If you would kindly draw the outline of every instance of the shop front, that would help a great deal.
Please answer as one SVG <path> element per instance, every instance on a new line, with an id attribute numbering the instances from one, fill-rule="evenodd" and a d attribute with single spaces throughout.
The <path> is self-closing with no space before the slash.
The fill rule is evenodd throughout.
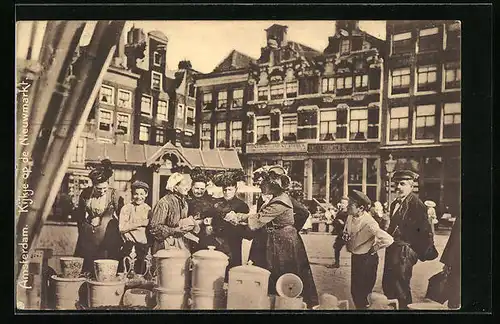
<path id="1" fill-rule="evenodd" d="M 403 148 L 389 147 L 385 147 L 381 149 L 381 155 L 382 161 L 388 160 L 390 153 L 396 161 L 395 170 L 404 169 L 409 169 L 419 174 L 419 179 L 416 191 L 422 201 L 431 200 L 437 204 L 436 210 L 439 218 L 446 210 L 453 215 L 460 215 L 461 195 L 460 191 L 461 183 L 460 144 L 456 143 L 450 145 L 439 145 L 416 147 L 408 146 Z M 384 179 L 384 193 L 387 193 L 387 179 Z M 392 192 L 395 188 L 392 184 Z"/>

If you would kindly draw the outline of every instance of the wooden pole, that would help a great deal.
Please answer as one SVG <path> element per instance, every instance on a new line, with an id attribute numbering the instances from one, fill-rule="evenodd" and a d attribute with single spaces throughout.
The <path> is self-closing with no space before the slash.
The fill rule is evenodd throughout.
<path id="1" fill-rule="evenodd" d="M 34 194 L 32 199 L 33 204 L 29 206 L 28 211 L 20 216 L 17 225 L 17 233 L 26 233 L 28 249 L 33 250 L 36 246 L 40 231 L 54 201 L 69 163 L 71 148 L 75 146 L 82 131 L 105 74 L 113 56 L 118 36 L 122 32 L 125 22 L 123 21 L 117 22 L 99 21 L 97 25 L 87 52 L 88 57 L 77 73 L 78 78 L 74 89 L 66 105 L 63 109 L 62 125 L 58 125 L 54 135 L 54 139 L 47 150 L 41 165 L 41 175 L 33 185 Z M 23 251 L 16 251 L 18 270 L 18 276 L 22 268 L 22 264 L 18 261 L 22 260 Z"/>

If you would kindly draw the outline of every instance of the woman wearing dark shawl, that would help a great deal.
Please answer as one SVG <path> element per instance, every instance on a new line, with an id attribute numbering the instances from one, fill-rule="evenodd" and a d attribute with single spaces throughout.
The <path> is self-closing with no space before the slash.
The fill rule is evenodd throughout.
<path id="1" fill-rule="evenodd" d="M 225 218 L 232 222 L 247 222 L 247 226 L 253 233 L 253 240 L 249 258 L 257 266 L 267 269 L 271 272 L 269 280 L 269 294 L 276 294 L 276 283 L 279 277 L 286 273 L 293 273 L 299 276 L 304 284 L 303 297 L 309 308 L 318 304 L 318 297 L 312 273 L 304 244 L 295 227 L 293 204 L 285 190 L 290 182 L 289 177 L 278 170 L 271 170 L 262 178 L 261 187 L 263 195 L 270 195 L 270 199 L 262 204 L 256 215 L 230 213 Z"/>

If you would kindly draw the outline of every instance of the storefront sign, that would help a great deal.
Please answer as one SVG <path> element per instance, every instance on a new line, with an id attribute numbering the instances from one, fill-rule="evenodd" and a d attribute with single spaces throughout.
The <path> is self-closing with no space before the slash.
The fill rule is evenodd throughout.
<path id="1" fill-rule="evenodd" d="M 254 153 L 307 153 L 308 148 L 307 143 L 273 143 L 269 144 L 247 144 L 246 151 L 251 154 Z"/>
<path id="2" fill-rule="evenodd" d="M 308 144 L 308 153 L 315 153 L 319 154 L 326 153 L 338 153 L 343 152 L 341 153 L 352 152 L 352 153 L 367 152 L 372 153 L 377 151 L 378 147 L 378 143 L 327 143 L 323 144 Z"/>

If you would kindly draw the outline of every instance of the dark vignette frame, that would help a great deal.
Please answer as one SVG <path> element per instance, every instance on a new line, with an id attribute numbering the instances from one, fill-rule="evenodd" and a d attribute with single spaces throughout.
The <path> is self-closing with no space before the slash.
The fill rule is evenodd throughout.
<path id="1" fill-rule="evenodd" d="M 462 112 L 462 215 L 470 215 L 462 220 L 462 309 L 458 312 L 440 313 L 435 316 L 455 316 L 461 314 L 492 314 L 492 292 L 493 256 L 491 248 L 493 223 L 491 198 L 493 190 L 492 172 L 492 126 L 493 114 L 492 61 L 493 27 L 492 6 L 485 4 L 481 5 L 391 4 L 380 5 L 352 4 L 275 4 L 247 5 L 211 4 L 129 5 L 112 1 L 99 5 L 15 5 L 15 20 L 41 20 L 64 19 L 97 20 L 101 19 L 146 20 L 274 20 L 324 20 L 347 19 L 375 20 L 402 19 L 422 20 L 441 19 L 457 19 L 462 21 L 462 103 L 467 109 Z M 113 313 L 114 317 L 136 319 L 126 315 L 141 314 L 147 315 L 148 319 L 158 318 L 172 320 L 183 314 L 211 316 L 207 313 L 191 311 L 187 312 L 157 312 Z M 295 315 L 306 314 L 310 316 L 328 316 L 332 313 L 308 312 L 284 313 L 289 321 Z M 358 312 L 334 313 L 342 317 L 355 315 L 357 319 L 372 318 Z M 225 318 L 226 311 L 211 315 L 219 322 Z M 11 222 L 3 228 L 12 233 L 14 217 L 8 217 Z M 6 293 L 7 303 L 12 305 L 12 295 Z M 245 312 L 252 316 L 270 314 L 266 312 L 255 313 Z M 8 274 L 3 285 L 11 286 Z M 36 314 L 50 315 L 51 311 L 40 311 Z M 10 129 L 10 123 L 3 130 L 7 136 Z M 241 312 L 230 313 L 241 318 Z M 407 312 L 392 313 L 397 317 Z M 383 321 L 394 320 L 385 315 Z M 389 314 L 368 314 L 376 317 Z M 61 317 L 51 317 L 52 321 Z M 93 312 L 93 314 L 112 314 Z M 22 314 L 32 313 L 25 310 Z M 24 319 L 32 316 L 20 316 Z M 4 122 L 10 122 L 5 117 Z M 233 315 L 229 320 L 234 321 Z"/>

